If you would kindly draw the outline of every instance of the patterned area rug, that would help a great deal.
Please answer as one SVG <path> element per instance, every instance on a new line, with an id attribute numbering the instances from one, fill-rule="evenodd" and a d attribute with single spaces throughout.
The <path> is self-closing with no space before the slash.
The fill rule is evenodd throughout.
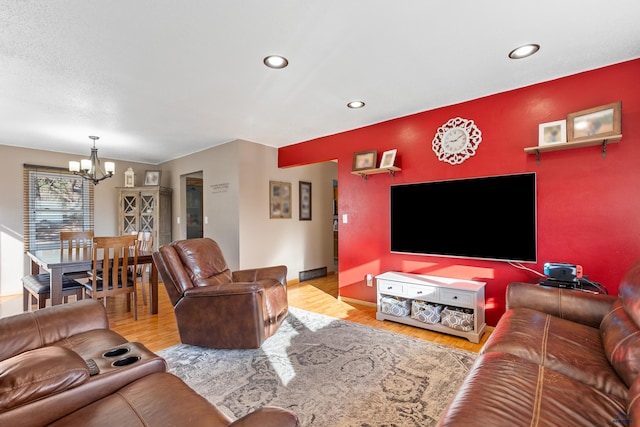
<path id="1" fill-rule="evenodd" d="M 213 350 L 182 344 L 157 352 L 168 361 L 170 370 L 229 416 L 239 418 L 257 407 L 276 406 L 290 409 L 298 415 L 302 426 L 334 427 L 369 426 L 434 426 L 473 364 L 477 354 L 294 308 L 290 308 L 290 312 L 276 334 L 270 338 L 258 350 Z"/>

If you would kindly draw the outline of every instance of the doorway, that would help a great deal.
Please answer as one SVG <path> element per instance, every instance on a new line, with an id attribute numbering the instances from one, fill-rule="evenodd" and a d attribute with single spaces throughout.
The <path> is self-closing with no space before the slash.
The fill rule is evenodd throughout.
<path id="1" fill-rule="evenodd" d="M 203 184 L 202 173 L 187 176 L 185 182 L 186 208 L 186 235 L 187 239 L 200 238 L 204 236 L 203 229 Z"/>
<path id="2" fill-rule="evenodd" d="M 336 178 L 333 181 L 333 243 L 334 265 L 334 270 L 335 274 L 338 274 L 338 222 L 338 182 Z"/>

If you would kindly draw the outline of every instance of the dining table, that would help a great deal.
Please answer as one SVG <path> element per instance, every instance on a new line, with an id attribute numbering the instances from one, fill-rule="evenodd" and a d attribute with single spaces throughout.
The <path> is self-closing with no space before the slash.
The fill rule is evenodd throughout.
<path id="1" fill-rule="evenodd" d="M 89 271 L 93 268 L 93 252 L 92 248 L 71 251 L 59 249 L 44 249 L 27 251 L 27 255 L 31 260 L 31 274 L 38 274 L 43 270 L 50 274 L 50 295 L 51 305 L 57 305 L 62 304 L 63 300 L 62 291 L 62 282 L 63 274 L 67 273 Z M 152 251 L 139 250 L 137 257 L 137 265 L 151 265 L 151 273 L 149 279 L 150 285 L 149 298 L 150 296 L 149 313 L 153 315 L 158 313 L 158 272 L 152 257 Z M 128 262 L 133 262 L 132 256 Z M 101 264 L 97 267 L 102 268 Z"/>

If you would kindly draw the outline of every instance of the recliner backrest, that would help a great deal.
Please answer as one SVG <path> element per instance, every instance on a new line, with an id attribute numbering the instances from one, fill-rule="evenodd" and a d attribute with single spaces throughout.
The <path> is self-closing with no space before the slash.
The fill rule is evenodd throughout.
<path id="1" fill-rule="evenodd" d="M 216 242 L 208 238 L 200 238 L 172 242 L 159 248 L 159 252 L 154 252 L 153 257 L 160 276 L 167 290 L 171 302 L 175 306 L 187 290 L 198 286 L 221 285 L 232 282 L 232 274 L 228 267 L 220 249 Z"/>
<path id="2" fill-rule="evenodd" d="M 202 286 L 221 285 L 233 282 L 232 274 L 229 268 L 218 244 L 210 238 L 199 238 L 177 241 L 171 244 L 176 250 L 190 279 L 194 286 Z"/>

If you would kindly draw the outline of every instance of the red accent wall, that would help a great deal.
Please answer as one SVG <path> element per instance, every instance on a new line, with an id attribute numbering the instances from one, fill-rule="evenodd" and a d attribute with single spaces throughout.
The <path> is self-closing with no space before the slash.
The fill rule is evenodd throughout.
<path id="1" fill-rule="evenodd" d="M 640 257 L 640 77 L 640 59 L 498 94 L 284 147 L 279 150 L 279 167 L 288 167 L 338 158 L 339 210 L 339 273 L 340 295 L 375 303 L 375 288 L 365 286 L 365 275 L 393 270 L 486 281 L 487 324 L 494 325 L 504 312 L 506 285 L 513 281 L 535 281 L 537 276 L 502 262 L 452 258 L 391 254 L 389 248 L 389 186 L 393 184 L 527 172 L 537 172 L 538 264 L 524 264 L 542 273 L 544 262 L 568 262 L 582 265 L 586 276 L 607 286 L 610 294 L 616 294 L 622 276 L 632 263 Z M 535 156 L 525 154 L 523 148 L 537 145 L 539 124 L 566 118 L 566 114 L 622 100 L 622 141 L 609 145 L 604 159 L 598 146 L 542 154 L 541 163 L 537 164 Z M 475 156 L 456 166 L 438 161 L 430 145 L 438 127 L 457 116 L 474 120 L 482 132 L 482 141 Z M 383 151 L 398 148 L 396 164 L 403 169 L 394 178 L 385 174 L 369 176 L 368 181 L 351 174 L 353 152 L 377 149 L 379 158 Z M 418 209 L 435 209 L 426 201 L 419 201 Z M 470 213 L 477 209 L 491 209 L 491 206 L 470 206 Z M 348 224 L 342 224 L 342 214 L 348 214 Z M 483 226 L 470 220 L 468 227 Z"/>

